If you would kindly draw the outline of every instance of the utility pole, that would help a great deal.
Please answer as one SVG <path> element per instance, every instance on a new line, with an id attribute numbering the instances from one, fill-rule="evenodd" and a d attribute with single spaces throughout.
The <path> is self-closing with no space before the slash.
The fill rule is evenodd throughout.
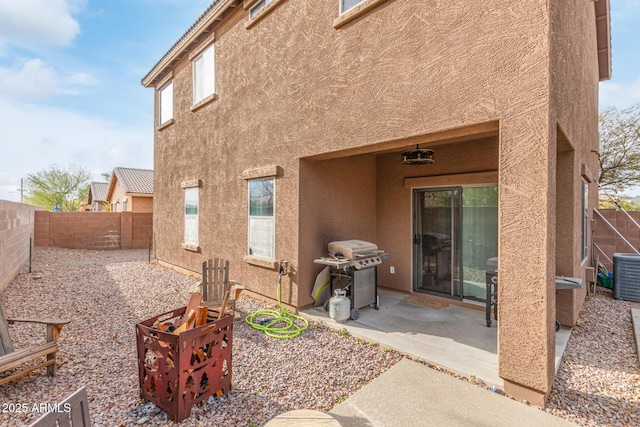
<path id="1" fill-rule="evenodd" d="M 24 197 L 24 180 L 25 179 L 21 178 L 21 184 L 19 189 L 17 189 L 20 193 L 21 194 L 21 198 L 20 202 L 23 203 Z"/>

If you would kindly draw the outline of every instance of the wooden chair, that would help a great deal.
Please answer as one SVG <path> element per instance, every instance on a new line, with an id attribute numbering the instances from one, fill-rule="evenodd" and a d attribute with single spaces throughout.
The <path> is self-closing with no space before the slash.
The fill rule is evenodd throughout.
<path id="1" fill-rule="evenodd" d="M 201 284 L 202 290 L 202 300 L 201 304 L 214 308 L 222 307 L 225 299 L 225 295 L 227 295 L 227 300 L 226 307 L 233 312 L 235 311 L 235 302 L 244 288 L 239 282 L 229 280 L 229 274 L 230 264 L 228 260 L 218 258 L 210 259 L 202 264 L 202 280 Z"/>
<path id="2" fill-rule="evenodd" d="M 20 377 L 40 368 L 47 367 L 47 374 L 52 377 L 55 373 L 55 356 L 58 349 L 57 341 L 59 337 L 60 332 L 64 325 L 71 322 L 67 320 L 47 319 L 6 318 L 0 305 L 0 373 L 16 368 L 25 363 L 46 356 L 45 360 L 34 366 L 28 366 L 18 372 L 4 378 L 0 379 L 0 385 L 4 384 Z M 46 336 L 47 342 L 43 344 L 35 345 L 25 349 L 14 351 L 13 344 L 9 334 L 8 325 L 17 322 L 23 322 L 40 323 L 46 325 Z"/>
<path id="3" fill-rule="evenodd" d="M 91 427 L 89 412 L 88 399 L 85 387 L 82 387 L 58 404 L 58 411 L 44 414 L 33 423 L 29 427 Z"/>

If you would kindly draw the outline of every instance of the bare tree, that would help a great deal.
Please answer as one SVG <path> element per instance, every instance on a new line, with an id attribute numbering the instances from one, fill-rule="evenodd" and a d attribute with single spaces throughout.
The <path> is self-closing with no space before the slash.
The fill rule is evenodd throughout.
<path id="1" fill-rule="evenodd" d="M 618 194 L 622 193 L 629 188 L 640 184 L 640 103 L 626 109 L 619 110 L 615 107 L 609 107 L 599 115 L 600 151 L 599 163 L 600 168 L 598 181 L 605 190 Z"/>

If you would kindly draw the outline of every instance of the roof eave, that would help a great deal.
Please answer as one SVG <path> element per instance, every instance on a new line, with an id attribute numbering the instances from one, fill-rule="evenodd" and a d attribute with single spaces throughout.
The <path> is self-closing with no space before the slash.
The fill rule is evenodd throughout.
<path id="1" fill-rule="evenodd" d="M 224 14 L 230 8 L 234 8 L 243 1 L 241 0 L 215 0 L 209 7 L 187 31 L 154 66 L 141 81 L 144 87 L 152 87 L 157 80 L 163 75 L 164 71 L 191 49 L 199 42 L 202 36 L 211 31 L 211 27 L 218 21 L 224 19 Z"/>
<path id="2" fill-rule="evenodd" d="M 611 79 L 612 71 L 611 46 L 611 30 L 610 7 L 610 0 L 598 0 L 594 2 L 595 6 L 596 31 L 597 43 L 597 50 L 599 73 L 599 81 L 605 81 Z"/>

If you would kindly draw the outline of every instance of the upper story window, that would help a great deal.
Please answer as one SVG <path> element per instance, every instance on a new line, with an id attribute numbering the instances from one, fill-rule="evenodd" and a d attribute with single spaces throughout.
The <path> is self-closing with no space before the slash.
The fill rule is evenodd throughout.
<path id="1" fill-rule="evenodd" d="M 171 82 L 166 85 L 159 91 L 160 101 L 160 125 L 165 123 L 173 118 L 173 82 Z"/>
<path id="2" fill-rule="evenodd" d="M 209 96 L 213 95 L 215 90 L 215 78 L 214 55 L 214 45 L 212 44 L 193 60 L 193 103 L 196 104 L 200 102 Z"/>
<path id="3" fill-rule="evenodd" d="M 250 8 L 249 14 L 249 18 L 251 19 L 259 12 L 272 2 L 272 0 L 260 0 L 254 5 Z"/>
<path id="4" fill-rule="evenodd" d="M 341 14 L 347 11 L 364 1 L 365 0 L 339 0 L 340 2 L 340 12 Z"/>

